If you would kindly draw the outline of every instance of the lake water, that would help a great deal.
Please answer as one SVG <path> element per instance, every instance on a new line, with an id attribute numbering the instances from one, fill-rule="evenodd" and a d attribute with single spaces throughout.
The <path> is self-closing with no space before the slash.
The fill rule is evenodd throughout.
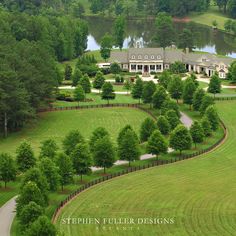
<path id="1" fill-rule="evenodd" d="M 231 57 L 236 58 L 236 37 L 219 31 L 214 30 L 209 27 L 198 24 L 192 23 L 188 24 L 184 23 L 175 23 L 175 28 L 176 32 L 173 36 L 173 42 L 175 43 L 181 40 L 179 36 L 183 29 L 186 27 L 190 28 L 193 33 L 194 31 L 195 45 L 195 50 L 218 54 L 222 55 L 226 55 Z M 134 47 L 137 42 L 141 42 L 144 47 L 158 47 L 158 43 L 153 40 L 155 33 L 155 22 L 152 20 L 129 20 L 127 23 L 126 30 L 127 34 L 124 43 L 124 48 Z M 113 21 L 109 19 L 105 19 L 100 17 L 89 17 L 85 19 L 88 21 L 89 28 L 88 45 L 87 50 L 96 50 L 100 49 L 100 43 L 102 38 L 106 32 L 112 33 Z"/>

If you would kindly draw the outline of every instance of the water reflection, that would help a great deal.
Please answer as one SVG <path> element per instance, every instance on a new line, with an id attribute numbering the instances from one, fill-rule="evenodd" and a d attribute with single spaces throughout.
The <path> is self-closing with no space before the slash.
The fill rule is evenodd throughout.
<path id="1" fill-rule="evenodd" d="M 178 35 L 182 32 L 183 28 L 188 27 L 194 34 L 195 44 L 196 50 L 219 54 L 226 55 L 236 58 L 236 41 L 235 36 L 229 35 L 225 33 L 219 31 L 215 31 L 208 27 L 203 26 L 199 24 L 191 23 L 187 24 L 183 23 L 175 23 L 176 34 L 173 37 L 173 41 L 177 43 L 179 39 L 178 40 Z M 146 20 L 131 20 L 127 22 L 127 27 L 126 32 L 128 32 L 124 42 L 124 48 L 133 47 L 137 42 L 141 42 L 146 47 L 156 47 L 159 45 L 153 41 L 155 29 L 154 21 Z M 90 34 L 88 38 L 88 50 L 98 50 L 100 47 L 100 43 L 101 39 L 106 32 L 112 33 L 112 29 L 113 21 L 109 19 L 105 19 L 97 17 L 89 17 L 85 19 L 88 21 Z"/>

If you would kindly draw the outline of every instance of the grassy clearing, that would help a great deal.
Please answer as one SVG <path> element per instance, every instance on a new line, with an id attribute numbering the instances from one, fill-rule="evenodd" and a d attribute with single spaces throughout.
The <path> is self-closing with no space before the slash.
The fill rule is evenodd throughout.
<path id="1" fill-rule="evenodd" d="M 17 133 L 12 134 L 6 139 L 0 139 L 0 151 L 5 152 L 14 153 L 17 147 L 24 140 L 28 140 L 31 144 L 35 152 L 38 154 L 39 149 L 41 141 L 46 140 L 44 139 L 53 138 L 60 146 L 62 140 L 68 132 L 74 129 L 78 129 L 85 138 L 88 139 L 95 128 L 102 126 L 108 130 L 114 142 L 118 134 L 119 130 L 127 124 L 132 124 L 133 128 L 138 132 L 141 122 L 149 115 L 144 112 L 137 109 L 121 108 L 108 108 L 106 109 L 93 109 L 64 111 L 58 112 L 40 113 L 38 119 L 33 123 L 29 124 L 21 131 Z"/>
<path id="2" fill-rule="evenodd" d="M 221 116 L 229 130 L 229 135 L 227 141 L 219 148 L 213 152 L 191 160 L 166 166 L 158 167 L 127 175 L 110 181 L 90 189 L 82 194 L 63 209 L 57 224 L 58 229 L 66 235 L 144 235 L 208 235 L 221 236 L 234 235 L 236 226 L 236 182 L 234 180 L 236 176 L 235 169 L 236 162 L 235 155 L 236 149 L 235 145 L 236 123 L 235 119 L 236 111 L 232 109 L 236 102 L 219 102 L 217 106 Z M 64 217 L 89 217 L 94 218 L 112 217 L 139 218 L 150 217 L 174 218 L 175 224 L 143 225 L 134 225 L 134 230 L 118 231 L 115 225 L 111 225 L 112 231 L 91 225 L 61 225 L 60 220 Z"/>

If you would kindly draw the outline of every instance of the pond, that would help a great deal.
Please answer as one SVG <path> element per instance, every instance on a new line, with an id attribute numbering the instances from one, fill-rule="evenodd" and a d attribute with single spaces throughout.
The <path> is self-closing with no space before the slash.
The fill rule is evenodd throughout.
<path id="1" fill-rule="evenodd" d="M 220 31 L 214 30 L 212 28 L 202 25 L 191 22 L 192 23 L 175 23 L 175 29 L 176 33 L 173 36 L 173 41 L 176 45 L 178 41 L 182 39 L 179 36 L 184 28 L 188 27 L 194 34 L 195 43 L 195 48 L 194 50 L 220 54 L 236 58 L 236 37 Z M 128 20 L 126 28 L 126 37 L 124 43 L 124 48 L 134 47 L 138 41 L 145 47 L 158 47 L 158 43 L 153 40 L 155 35 L 155 20 Z M 86 19 L 88 22 L 89 27 L 88 46 L 87 50 L 98 50 L 100 47 L 99 43 L 106 32 L 112 33 L 113 20 L 100 17 L 87 17 Z"/>

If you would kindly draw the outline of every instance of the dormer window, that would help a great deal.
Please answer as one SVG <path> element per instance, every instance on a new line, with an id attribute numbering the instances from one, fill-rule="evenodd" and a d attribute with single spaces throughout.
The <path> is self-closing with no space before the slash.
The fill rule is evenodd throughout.
<path id="1" fill-rule="evenodd" d="M 154 55 L 153 56 L 152 54 L 151 59 L 154 59 Z"/>
<path id="2" fill-rule="evenodd" d="M 145 55 L 145 59 L 148 59 L 148 55 Z"/>
<path id="3" fill-rule="evenodd" d="M 135 55 L 132 55 L 132 59 L 135 59 Z"/>
<path id="4" fill-rule="evenodd" d="M 138 59 L 142 59 L 142 56 L 140 55 L 139 54 Z"/>
<path id="5" fill-rule="evenodd" d="M 159 55 L 158 54 L 157 59 L 161 59 L 161 56 Z"/>

